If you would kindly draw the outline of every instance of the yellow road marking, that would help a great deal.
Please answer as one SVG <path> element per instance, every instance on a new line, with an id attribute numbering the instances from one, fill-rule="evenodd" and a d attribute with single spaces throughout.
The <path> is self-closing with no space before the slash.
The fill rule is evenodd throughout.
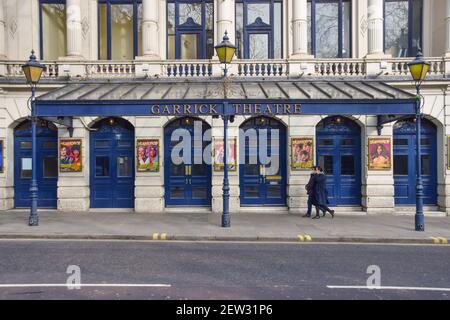
<path id="1" fill-rule="evenodd" d="M 303 242 L 305 239 L 303 235 L 298 235 L 298 240 Z"/>
<path id="2" fill-rule="evenodd" d="M 160 239 L 161 240 L 167 240 L 167 234 L 166 233 L 162 233 Z"/>
<path id="3" fill-rule="evenodd" d="M 311 235 L 306 235 L 305 237 L 306 241 L 312 241 L 312 239 Z"/>
<path id="4" fill-rule="evenodd" d="M 440 239 L 443 245 L 444 244 L 448 244 L 448 240 L 446 238 L 442 237 L 438 237 L 438 239 Z"/>
<path id="5" fill-rule="evenodd" d="M 154 240 L 158 240 L 159 234 L 160 233 L 153 233 L 152 238 Z"/>

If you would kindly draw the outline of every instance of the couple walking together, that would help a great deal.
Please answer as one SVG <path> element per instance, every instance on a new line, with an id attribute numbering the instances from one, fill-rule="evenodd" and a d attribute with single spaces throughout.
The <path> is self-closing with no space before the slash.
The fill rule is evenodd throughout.
<path id="1" fill-rule="evenodd" d="M 320 219 L 320 211 L 323 211 L 323 217 L 328 211 L 334 219 L 334 210 L 332 210 L 327 206 L 328 202 L 326 187 L 326 176 L 320 166 L 314 166 L 308 183 L 305 187 L 307 191 L 308 197 L 308 212 L 302 217 L 311 217 L 312 207 L 314 205 L 316 209 L 316 214 L 312 219 Z"/>

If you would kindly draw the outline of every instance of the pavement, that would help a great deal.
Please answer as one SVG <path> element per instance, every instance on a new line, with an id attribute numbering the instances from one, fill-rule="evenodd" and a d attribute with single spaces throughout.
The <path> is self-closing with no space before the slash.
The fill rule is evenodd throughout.
<path id="1" fill-rule="evenodd" d="M 246 241 L 289 242 L 336 242 L 381 243 L 440 244 L 448 244 L 450 237 L 450 217 L 425 217 L 425 232 L 414 232 L 414 215 L 337 215 L 333 220 L 329 215 L 318 220 L 314 220 L 283 212 L 256 212 L 231 214 L 231 228 L 221 228 L 221 215 L 204 212 L 177 212 L 149 214 L 130 212 L 98 212 L 76 213 L 43 210 L 39 212 L 40 224 L 36 227 L 28 227 L 28 210 L 10 210 L 0 212 L 0 239 L 83 239 L 150 240 L 167 241 L 171 240 L 192 241 Z"/>

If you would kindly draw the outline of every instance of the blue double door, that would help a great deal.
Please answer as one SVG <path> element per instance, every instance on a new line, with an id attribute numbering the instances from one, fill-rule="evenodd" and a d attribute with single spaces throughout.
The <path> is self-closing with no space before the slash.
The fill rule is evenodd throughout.
<path id="1" fill-rule="evenodd" d="M 206 131 L 210 128 L 208 124 L 196 118 L 180 118 L 173 121 L 166 126 L 164 132 L 164 138 L 165 150 L 164 154 L 165 196 L 165 206 L 211 206 L 212 172 L 211 164 L 205 163 L 205 150 L 211 142 L 202 138 L 207 135 Z M 196 121 L 198 126 L 202 128 L 197 133 L 194 127 Z M 182 143 L 186 149 L 179 149 Z"/>
<path id="2" fill-rule="evenodd" d="M 416 134 L 415 123 L 411 120 L 397 122 L 394 126 L 394 173 L 395 195 L 395 204 L 400 205 L 412 205 L 416 203 Z M 421 144 L 421 159 L 424 199 L 423 199 L 425 205 L 437 205 L 437 161 L 436 138 L 436 127 L 429 120 L 422 119 Z"/>
<path id="3" fill-rule="evenodd" d="M 91 208 L 134 208 L 134 182 L 135 178 L 134 163 L 135 159 L 134 146 L 134 128 L 126 120 L 115 118 L 111 118 L 100 121 L 92 128 L 95 130 L 90 133 L 90 204 Z"/>
<path id="4" fill-rule="evenodd" d="M 38 201 L 38 207 L 45 208 L 56 208 L 57 204 L 58 155 L 57 142 L 57 129 L 53 124 L 46 121 L 40 120 L 37 127 L 37 165 Z M 30 194 L 30 189 L 32 174 L 32 149 L 31 126 L 30 121 L 24 121 L 16 127 L 14 134 L 14 206 L 17 208 L 23 208 L 30 207 L 31 203 Z"/>
<path id="5" fill-rule="evenodd" d="M 334 118 L 326 118 L 317 126 L 317 164 L 322 167 L 327 177 L 327 189 L 330 206 L 356 206 L 361 205 L 361 142 L 360 129 L 358 125 L 349 119 L 336 117 Z"/>
<path id="6" fill-rule="evenodd" d="M 280 122 L 272 118 L 262 117 L 256 117 L 248 120 L 241 125 L 240 129 L 240 142 L 245 144 L 245 162 L 239 164 L 240 194 L 240 205 L 245 206 L 285 206 L 287 194 L 286 151 L 286 127 Z"/>

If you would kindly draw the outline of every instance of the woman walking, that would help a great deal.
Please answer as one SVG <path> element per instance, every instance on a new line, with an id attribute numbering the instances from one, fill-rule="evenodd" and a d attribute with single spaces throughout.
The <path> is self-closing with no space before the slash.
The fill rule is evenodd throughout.
<path id="1" fill-rule="evenodd" d="M 333 219 L 334 217 L 334 210 L 331 210 L 327 205 L 328 203 L 326 187 L 326 176 L 323 172 L 323 169 L 320 167 L 316 167 L 316 174 L 314 178 L 313 200 L 313 204 L 316 209 L 316 215 L 313 219 L 320 219 L 320 210 L 324 211 L 323 215 L 325 216 L 325 211 L 330 213 Z"/>

